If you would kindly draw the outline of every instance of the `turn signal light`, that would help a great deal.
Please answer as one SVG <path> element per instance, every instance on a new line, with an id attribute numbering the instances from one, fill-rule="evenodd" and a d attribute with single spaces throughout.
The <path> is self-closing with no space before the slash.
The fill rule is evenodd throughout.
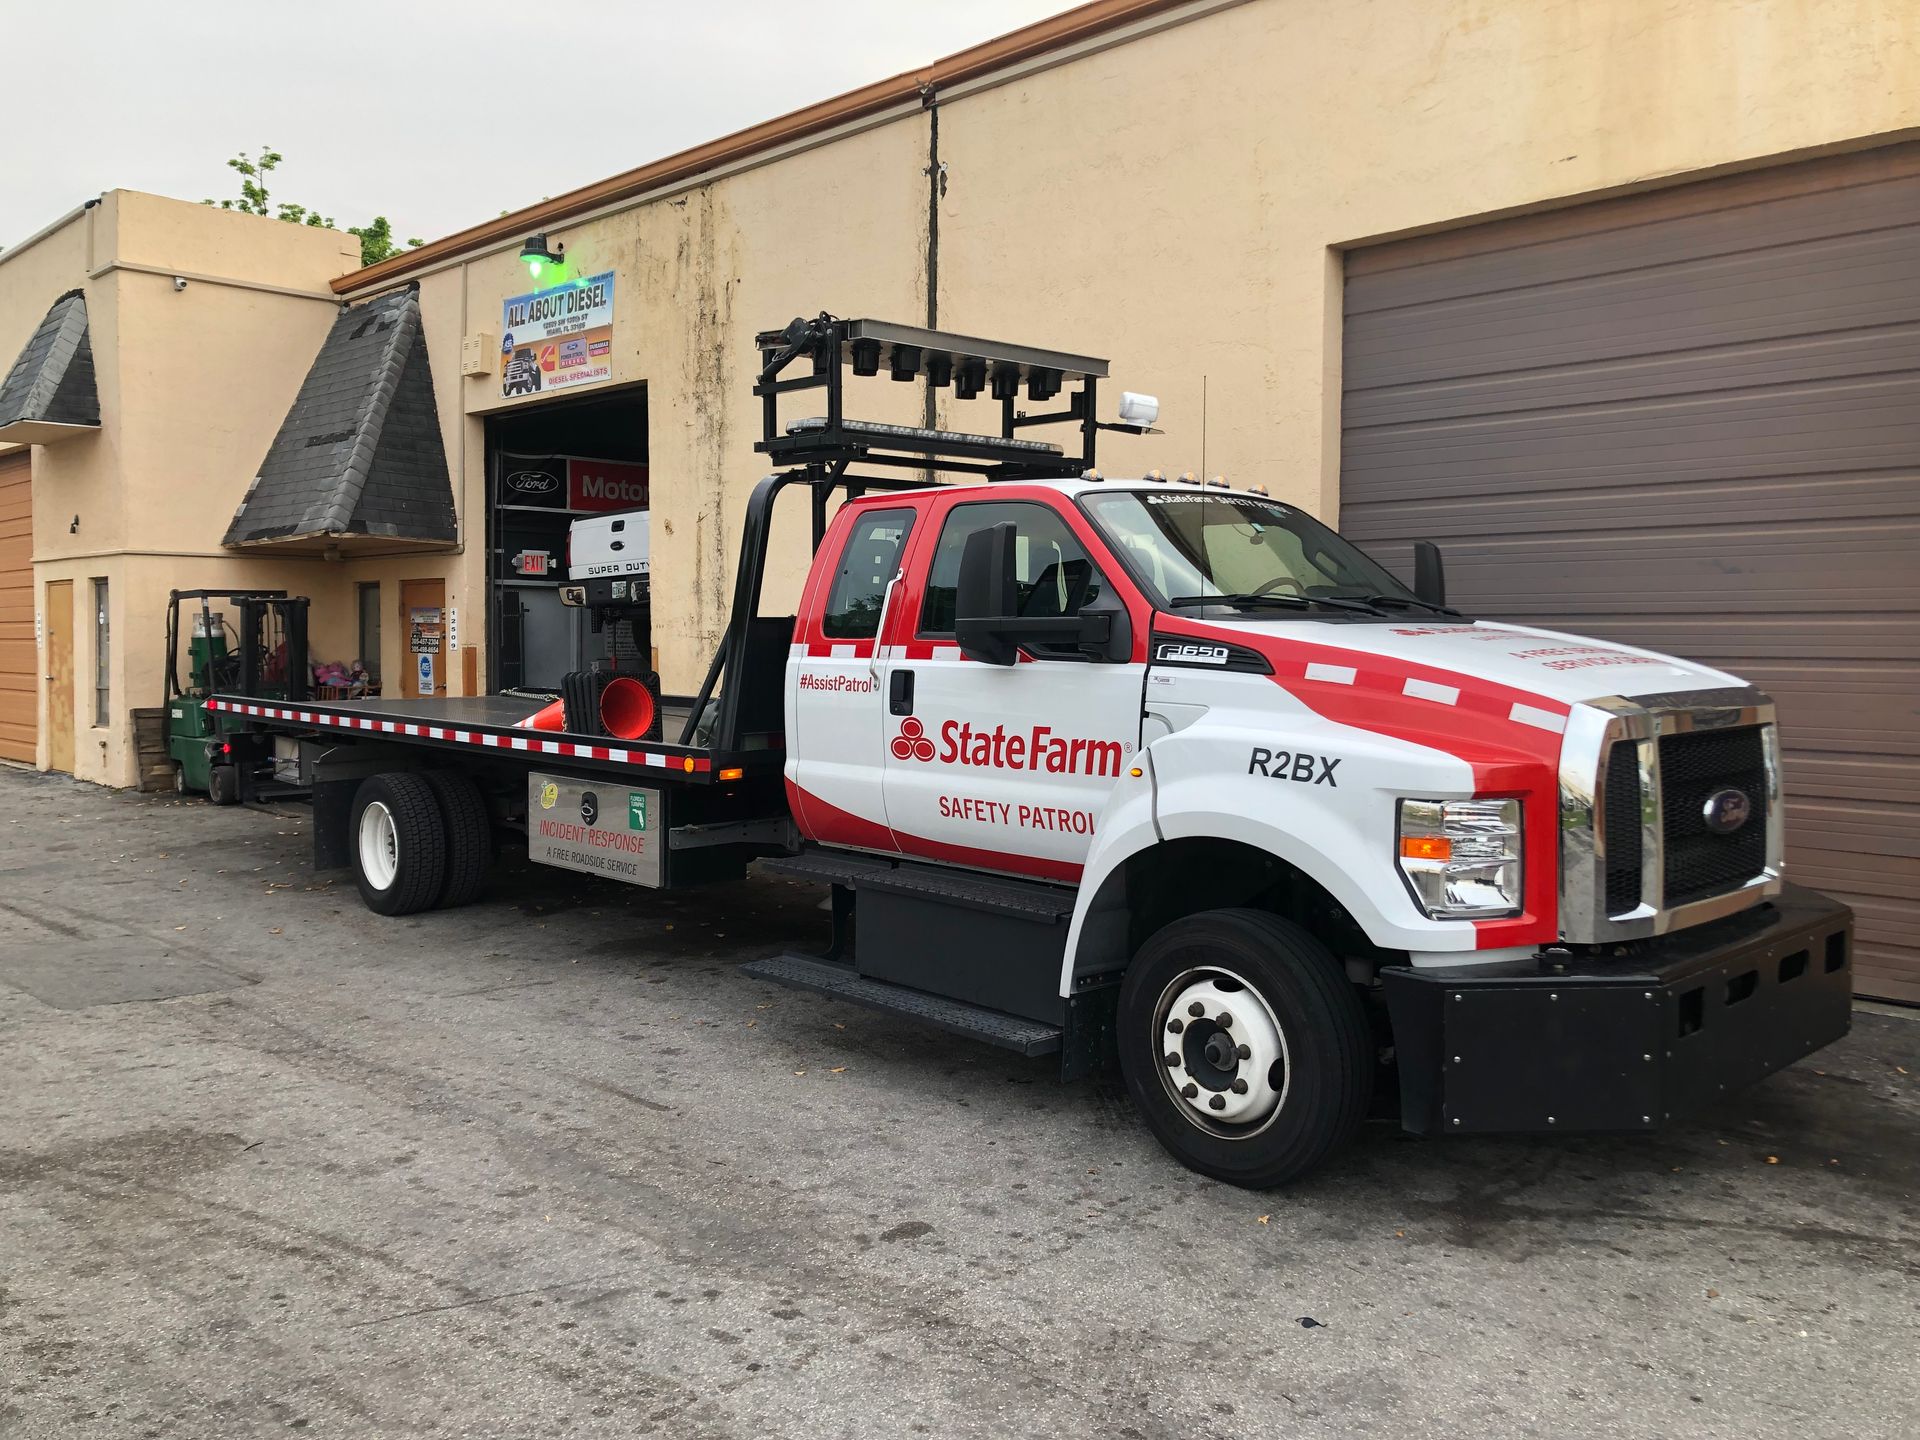
<path id="1" fill-rule="evenodd" d="M 1446 861 L 1452 859 L 1453 849 L 1452 839 L 1442 836 L 1403 836 L 1400 841 L 1400 852 L 1403 857 L 1410 859 L 1434 861 Z"/>
<path id="2" fill-rule="evenodd" d="M 742 779 L 744 775 L 744 769 L 740 767 L 728 767 L 720 770 L 717 775 L 721 781 L 734 781 Z"/>

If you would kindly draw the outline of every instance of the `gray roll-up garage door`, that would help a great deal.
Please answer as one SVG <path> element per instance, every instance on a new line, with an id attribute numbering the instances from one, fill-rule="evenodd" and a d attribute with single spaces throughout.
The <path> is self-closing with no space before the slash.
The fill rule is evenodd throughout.
<path id="1" fill-rule="evenodd" d="M 1529 621 L 1677 653 L 1740 673 L 1777 697 L 1785 736 L 1790 878 L 1844 897 L 1858 912 L 1857 989 L 1864 994 L 1920 1002 L 1920 146 L 1906 145 L 1702 182 L 1355 251 L 1346 267 L 1341 528 L 1404 574 L 1411 539 L 1432 538 L 1444 547 L 1453 601 L 1478 614 Z"/>

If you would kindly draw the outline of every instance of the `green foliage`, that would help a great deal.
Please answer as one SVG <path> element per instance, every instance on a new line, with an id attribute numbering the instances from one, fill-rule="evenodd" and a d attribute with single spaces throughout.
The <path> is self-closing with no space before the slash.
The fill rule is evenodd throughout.
<path id="1" fill-rule="evenodd" d="M 361 227 L 349 227 L 347 232 L 361 241 L 363 266 L 375 264 L 407 249 L 419 247 L 424 241 L 416 237 L 405 240 L 404 246 L 395 242 L 389 220 L 384 216 L 376 216 L 368 225 Z"/>
<path id="2" fill-rule="evenodd" d="M 225 162 L 240 175 L 240 195 L 236 198 L 203 200 L 203 204 L 241 213 L 274 217 L 282 221 L 317 228 L 336 228 L 334 218 L 291 202 L 271 203 L 268 186 L 269 178 L 285 157 L 269 147 L 262 147 L 257 159 L 244 151 Z M 402 244 L 395 242 L 390 221 L 384 216 L 377 216 L 365 226 L 348 226 L 346 232 L 361 241 L 361 265 L 371 265 L 424 243 L 420 238 L 409 238 Z"/>

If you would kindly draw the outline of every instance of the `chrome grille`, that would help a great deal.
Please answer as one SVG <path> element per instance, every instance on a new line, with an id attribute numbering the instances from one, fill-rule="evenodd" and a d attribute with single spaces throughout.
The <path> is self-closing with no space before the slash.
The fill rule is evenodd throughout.
<path id="1" fill-rule="evenodd" d="M 1731 688 L 1643 697 L 1612 697 L 1579 703 L 1569 716 L 1560 763 L 1560 936 L 1569 943 L 1605 943 L 1657 935 L 1758 904 L 1780 891 L 1782 836 L 1773 704 L 1756 689 Z M 1706 820 L 1709 798 L 1730 788 L 1748 800 L 1746 823 L 1720 834 Z"/>

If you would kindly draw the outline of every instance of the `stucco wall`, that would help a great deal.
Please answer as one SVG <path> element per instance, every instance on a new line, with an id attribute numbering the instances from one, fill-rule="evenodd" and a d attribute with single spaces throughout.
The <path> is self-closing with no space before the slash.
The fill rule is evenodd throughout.
<path id="1" fill-rule="evenodd" d="M 1920 30 L 1911 0 L 1393 0 L 1249 0 L 1010 80 L 941 97 L 938 314 L 942 327 L 1111 356 L 1119 387 L 1160 394 L 1165 436 L 1105 445 L 1109 471 L 1200 469 L 1260 483 L 1327 516 L 1337 513 L 1340 249 L 1373 239 L 1907 134 L 1920 126 Z M 926 315 L 929 119 L 919 112 L 602 218 L 555 227 L 577 275 L 612 267 L 617 273 L 616 381 L 646 381 L 651 414 L 657 640 L 669 689 L 695 685 L 724 619 L 744 500 L 767 465 L 753 454 L 752 333 L 819 308 L 919 322 Z M 426 276 L 423 292 L 444 416 L 502 408 L 495 379 L 457 380 L 459 334 L 498 336 L 500 298 L 529 288 L 511 248 Z M 786 526 L 769 612 L 790 603 L 806 558 L 801 525 Z M 483 463 L 475 433 L 464 464 L 463 513 L 481 516 Z M 956 428 L 992 428 L 989 408 L 942 400 Z M 884 404 L 911 420 L 919 399 L 877 383 Z M 465 571 L 476 594 L 483 574 L 476 534 Z"/>
<path id="2" fill-rule="evenodd" d="M 52 235 L 15 253 L 0 253 L 0 353 L 11 360 L 58 293 L 84 288 L 101 406 L 101 430 L 33 452 L 35 607 L 43 610 L 49 581 L 74 580 L 75 775 L 121 786 L 137 779 L 128 712 L 162 700 L 164 598 L 170 588 L 262 585 L 313 595 L 321 640 L 352 626 L 351 593 L 339 564 L 265 556 L 238 556 L 220 547 L 221 537 L 331 323 L 336 307 L 326 283 L 359 259 L 353 237 L 126 191 L 113 191 Z M 94 625 L 90 582 L 97 577 L 110 582 L 112 725 L 93 727 Z M 39 764 L 50 765 L 46 686 L 41 683 Z M 186 290 L 175 291 L 174 274 L 190 276 Z"/>

